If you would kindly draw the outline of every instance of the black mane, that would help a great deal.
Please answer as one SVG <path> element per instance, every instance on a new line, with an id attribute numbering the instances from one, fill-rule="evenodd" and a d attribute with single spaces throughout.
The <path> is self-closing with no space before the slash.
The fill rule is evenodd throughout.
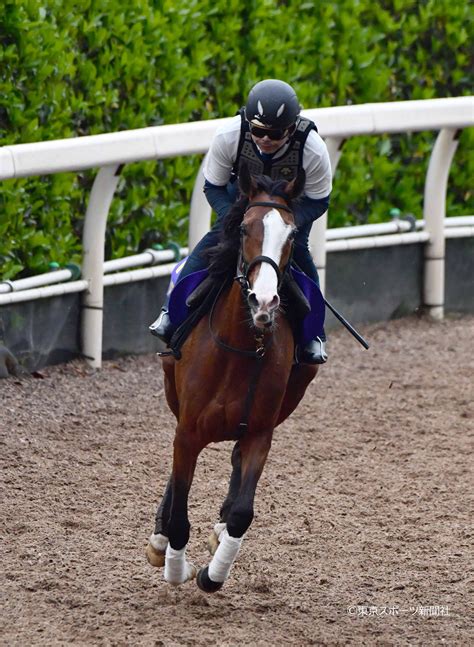
<path id="1" fill-rule="evenodd" d="M 209 271 L 210 275 L 221 280 L 231 279 L 235 275 L 240 245 L 240 227 L 249 201 L 247 196 L 242 196 L 232 207 L 224 219 L 223 228 L 220 235 L 219 243 L 205 252 L 205 256 L 208 262 Z M 254 178 L 258 192 L 266 192 L 270 198 L 274 196 L 283 198 L 291 209 L 291 204 L 287 194 L 283 191 L 288 183 L 284 180 L 273 180 L 267 176 L 262 175 Z"/>

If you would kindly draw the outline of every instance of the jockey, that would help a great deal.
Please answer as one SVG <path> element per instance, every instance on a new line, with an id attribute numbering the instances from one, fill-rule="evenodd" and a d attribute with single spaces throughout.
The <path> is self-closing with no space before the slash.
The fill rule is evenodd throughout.
<path id="1" fill-rule="evenodd" d="M 217 244 L 225 216 L 238 197 L 238 169 L 241 161 L 245 161 L 252 175 L 264 174 L 274 179 L 292 180 L 301 166 L 306 172 L 306 181 L 304 191 L 295 208 L 296 231 L 293 258 L 298 267 L 319 286 L 319 277 L 308 247 L 308 239 L 313 222 L 327 211 L 332 185 L 331 167 L 327 149 L 313 122 L 300 116 L 300 106 L 295 92 L 291 86 L 281 80 L 267 79 L 256 84 L 250 91 L 245 107 L 233 118 L 216 132 L 204 164 L 204 192 L 209 203 L 218 216 L 214 225 L 193 250 L 180 273 L 179 279 L 207 267 L 201 252 Z M 297 362 L 313 364 L 326 363 L 325 337 L 317 337 L 305 346 L 297 349 Z M 158 318 L 150 327 L 150 332 L 168 344 L 174 331 L 165 304 Z"/>

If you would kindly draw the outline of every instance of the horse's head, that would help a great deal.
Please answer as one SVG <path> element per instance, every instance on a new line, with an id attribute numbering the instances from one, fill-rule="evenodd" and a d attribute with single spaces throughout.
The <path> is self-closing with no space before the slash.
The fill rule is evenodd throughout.
<path id="1" fill-rule="evenodd" d="M 248 197 L 249 201 L 241 226 L 241 252 L 244 275 L 248 282 L 248 301 L 254 325 L 260 329 L 273 325 L 275 313 L 280 303 L 279 290 L 281 279 L 290 261 L 294 235 L 296 228 L 290 202 L 304 190 L 305 174 L 302 169 L 293 181 L 287 182 L 283 180 L 274 181 L 265 176 L 252 177 L 246 166 L 242 166 L 239 173 L 239 181 L 241 193 Z"/>

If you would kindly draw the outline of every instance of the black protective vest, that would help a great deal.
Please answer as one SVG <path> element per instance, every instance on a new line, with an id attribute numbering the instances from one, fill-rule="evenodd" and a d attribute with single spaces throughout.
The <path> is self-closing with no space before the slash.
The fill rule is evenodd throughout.
<path id="1" fill-rule="evenodd" d="M 313 128 L 317 133 L 317 126 L 310 120 L 300 116 L 298 120 L 295 131 L 291 138 L 287 151 L 280 158 L 263 161 L 251 137 L 249 124 L 244 115 L 244 108 L 241 108 L 238 113 L 241 117 L 241 130 L 236 159 L 232 171 L 231 181 L 236 181 L 240 162 L 245 160 L 251 175 L 268 175 L 272 180 L 283 179 L 289 181 L 295 177 L 298 171 L 302 167 L 304 146 L 309 133 Z"/>

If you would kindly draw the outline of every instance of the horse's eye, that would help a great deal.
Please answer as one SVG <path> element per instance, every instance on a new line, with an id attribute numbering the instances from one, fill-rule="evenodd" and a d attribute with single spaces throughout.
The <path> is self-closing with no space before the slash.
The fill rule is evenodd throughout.
<path id="1" fill-rule="evenodd" d="M 247 235 L 247 229 L 246 225 L 242 224 L 240 226 L 240 231 L 242 235 Z"/>

